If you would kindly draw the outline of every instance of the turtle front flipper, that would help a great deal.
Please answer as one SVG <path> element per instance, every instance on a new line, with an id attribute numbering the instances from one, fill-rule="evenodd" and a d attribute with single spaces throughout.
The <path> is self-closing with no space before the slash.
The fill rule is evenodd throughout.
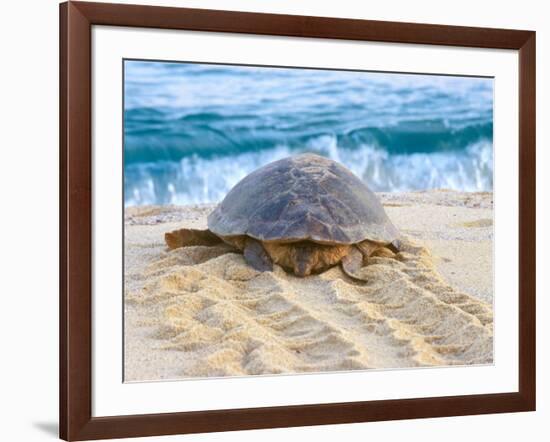
<path id="1" fill-rule="evenodd" d="M 273 270 L 273 263 L 271 258 L 266 251 L 260 242 L 256 240 L 251 238 L 247 238 L 243 252 L 245 260 L 248 264 L 256 270 L 261 272 Z"/>
<path id="2" fill-rule="evenodd" d="M 174 231 L 165 233 L 165 241 L 169 249 L 175 249 L 180 247 L 193 246 L 212 246 L 220 243 L 223 241 L 209 230 L 191 229 L 180 229 Z"/>
<path id="3" fill-rule="evenodd" d="M 400 243 L 399 239 L 387 244 L 382 244 L 367 240 L 360 242 L 356 246 L 362 253 L 364 257 L 364 263 L 372 256 L 376 257 L 395 258 L 395 254 L 399 253 Z"/>
<path id="4" fill-rule="evenodd" d="M 399 239 L 395 239 L 395 240 L 388 244 L 387 247 L 390 250 L 395 254 L 399 253 L 403 247 L 402 242 L 403 241 Z"/>
<path id="5" fill-rule="evenodd" d="M 363 252 L 359 250 L 356 246 L 352 246 L 349 251 L 347 255 L 342 258 L 341 263 L 342 268 L 344 272 L 350 277 L 357 280 L 364 281 L 368 280 L 358 274 L 359 270 L 363 267 Z"/>
<path id="6" fill-rule="evenodd" d="M 366 240 L 356 244 L 356 246 L 360 251 L 365 258 L 369 257 L 381 247 L 380 244 L 367 240 Z"/>

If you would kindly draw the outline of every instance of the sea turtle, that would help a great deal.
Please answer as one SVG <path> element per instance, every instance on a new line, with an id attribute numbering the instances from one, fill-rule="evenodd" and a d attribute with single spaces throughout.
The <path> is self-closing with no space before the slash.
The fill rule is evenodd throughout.
<path id="1" fill-rule="evenodd" d="M 249 174 L 231 189 L 224 199 L 207 218 L 208 230 L 182 229 L 166 233 L 165 240 L 170 249 L 184 246 L 211 245 L 224 242 L 243 252 L 245 261 L 255 269 L 261 271 L 271 271 L 274 263 L 301 277 L 320 272 L 340 263 L 345 273 L 356 279 L 362 279 L 357 273 L 369 256 L 385 247 L 396 253 L 399 246 L 399 233 L 387 216 L 381 204 L 373 192 L 349 170 L 335 161 L 310 153 L 288 157 L 268 164 Z"/>

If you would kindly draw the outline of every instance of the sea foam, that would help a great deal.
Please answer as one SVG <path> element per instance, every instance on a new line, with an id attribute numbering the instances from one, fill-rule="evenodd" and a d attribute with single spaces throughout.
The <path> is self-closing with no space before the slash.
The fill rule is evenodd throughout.
<path id="1" fill-rule="evenodd" d="M 493 184 L 493 147 L 491 141 L 481 140 L 471 144 L 461 151 L 402 154 L 390 154 L 381 148 L 370 145 L 363 145 L 353 149 L 338 147 L 335 137 L 323 136 L 312 141 L 301 149 L 294 149 L 284 145 L 257 152 L 248 152 L 230 156 L 216 156 L 204 159 L 195 154 L 177 161 L 130 164 L 125 168 L 125 202 L 126 206 L 150 204 L 187 204 L 217 202 L 239 181 L 252 171 L 270 162 L 301 152 L 315 152 L 342 163 L 365 182 L 372 190 L 385 192 L 430 189 L 448 189 L 466 191 L 491 191 Z"/>

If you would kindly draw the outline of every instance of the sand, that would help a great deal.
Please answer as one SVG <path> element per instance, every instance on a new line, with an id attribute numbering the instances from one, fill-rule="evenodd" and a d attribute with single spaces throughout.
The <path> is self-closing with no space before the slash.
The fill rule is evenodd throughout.
<path id="1" fill-rule="evenodd" d="M 125 382 L 196 377 L 260 375 L 288 373 L 480 364 L 491 364 L 493 359 L 492 258 L 492 193 L 428 192 L 379 194 L 388 215 L 405 236 L 403 251 L 394 258 L 375 257 L 361 271 L 370 279 L 366 283 L 350 279 L 337 266 L 320 275 L 301 278 L 288 274 L 277 265 L 273 272 L 260 273 L 247 266 L 242 256 L 224 246 L 183 248 L 168 251 L 163 240 L 164 232 L 183 227 L 204 227 L 212 205 L 179 207 L 175 206 L 127 208 L 125 223 Z"/>

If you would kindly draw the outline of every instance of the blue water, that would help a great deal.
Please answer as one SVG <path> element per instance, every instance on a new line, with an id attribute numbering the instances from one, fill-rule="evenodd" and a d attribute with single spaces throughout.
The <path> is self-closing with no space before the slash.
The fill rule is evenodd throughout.
<path id="1" fill-rule="evenodd" d="M 297 153 L 307 151 L 327 156 L 344 164 L 376 191 L 401 191 L 441 188 L 469 191 L 493 190 L 493 79 L 480 78 L 252 67 L 197 64 L 125 61 L 124 178 L 126 205 L 217 202 L 243 177 L 263 164 Z"/>

